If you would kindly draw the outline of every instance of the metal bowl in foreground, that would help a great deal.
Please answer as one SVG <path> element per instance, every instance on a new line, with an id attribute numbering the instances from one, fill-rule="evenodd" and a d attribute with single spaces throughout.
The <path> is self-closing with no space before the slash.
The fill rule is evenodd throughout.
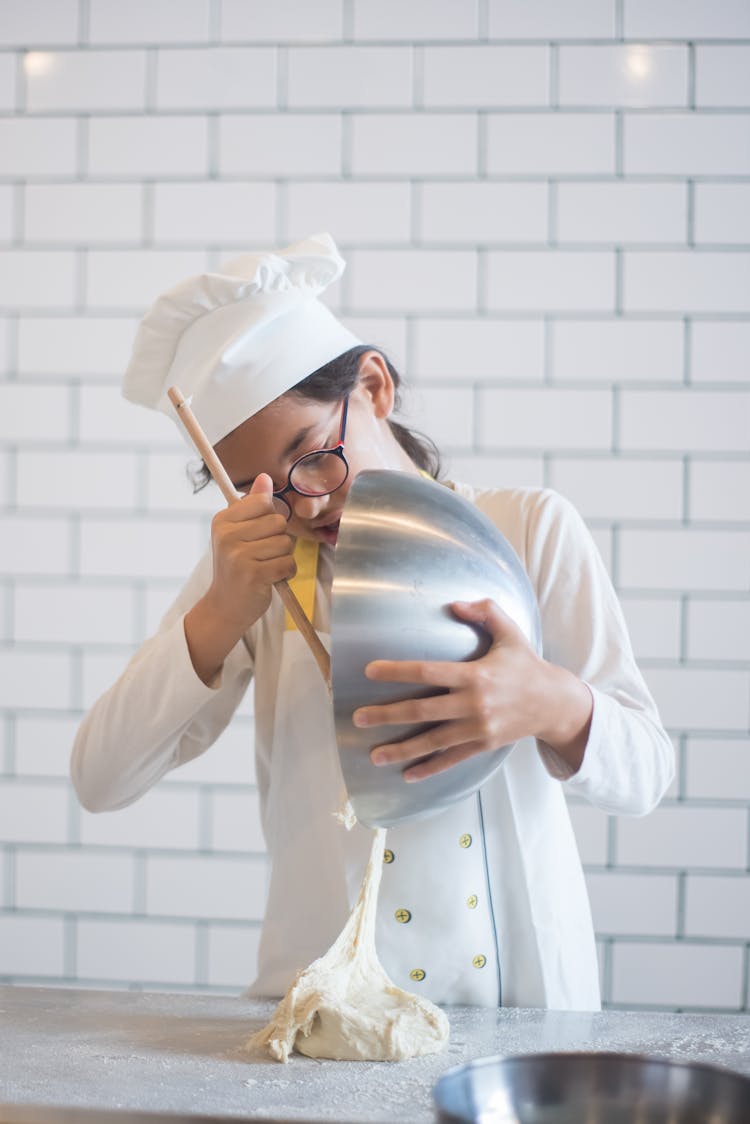
<path id="1" fill-rule="evenodd" d="M 747 1124 L 750 1119 L 750 1078 L 731 1071 L 700 1063 L 685 1063 L 644 1056 L 615 1053 L 549 1053 L 513 1057 L 480 1059 L 449 1071 L 435 1085 L 434 1096 L 440 1124 L 710 1124 Z"/>
<path id="2" fill-rule="evenodd" d="M 539 652 L 541 641 L 538 607 L 528 579 L 511 545 L 484 514 L 447 487 L 420 476 L 391 471 L 366 471 L 358 475 L 349 491 L 339 530 L 332 594 L 332 679 L 337 742 L 345 783 L 358 820 L 369 827 L 388 826 L 428 816 L 469 795 L 498 768 L 513 746 L 506 746 L 477 755 L 440 774 L 410 785 L 403 780 L 401 765 L 377 767 L 370 762 L 369 752 L 379 743 L 403 740 L 425 726 L 396 726 L 358 729 L 351 722 L 356 707 L 439 693 L 433 689 L 369 680 L 364 676 L 365 665 L 373 659 L 463 661 L 480 657 L 489 647 L 488 633 L 454 617 L 449 603 L 492 598 L 512 618 Z"/>

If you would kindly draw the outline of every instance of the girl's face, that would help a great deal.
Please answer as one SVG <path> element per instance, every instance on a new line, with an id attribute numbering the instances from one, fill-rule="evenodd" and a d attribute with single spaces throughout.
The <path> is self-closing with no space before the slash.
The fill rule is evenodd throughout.
<path id="1" fill-rule="evenodd" d="M 359 472 L 366 469 L 391 469 L 412 472 L 419 471 L 393 436 L 387 421 L 393 407 L 393 383 L 379 354 L 372 352 L 363 357 L 358 382 L 350 394 L 343 453 L 350 468 L 347 479 L 335 492 L 322 496 L 304 496 L 289 490 L 283 495 L 291 510 L 288 529 L 291 535 L 335 545 L 339 524 L 349 488 Z M 285 488 L 292 463 L 306 453 L 334 447 L 338 441 L 342 401 L 322 402 L 289 394 L 281 397 L 239 426 L 216 445 L 216 451 L 236 488 L 245 493 L 261 471 L 270 474 L 275 491 Z"/>

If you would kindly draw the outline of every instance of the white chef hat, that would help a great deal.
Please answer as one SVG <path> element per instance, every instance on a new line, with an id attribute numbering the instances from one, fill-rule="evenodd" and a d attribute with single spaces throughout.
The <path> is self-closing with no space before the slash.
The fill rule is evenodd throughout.
<path id="1" fill-rule="evenodd" d="M 175 384 L 188 399 L 211 444 L 216 444 L 222 437 L 326 363 L 362 342 L 342 325 L 317 296 L 342 275 L 345 265 L 330 235 L 321 232 L 277 252 L 261 251 L 246 254 L 220 267 L 217 272 L 192 276 L 160 296 L 140 323 L 123 386 L 123 395 L 130 401 L 160 410 L 176 420 L 175 411 L 165 392 Z"/>

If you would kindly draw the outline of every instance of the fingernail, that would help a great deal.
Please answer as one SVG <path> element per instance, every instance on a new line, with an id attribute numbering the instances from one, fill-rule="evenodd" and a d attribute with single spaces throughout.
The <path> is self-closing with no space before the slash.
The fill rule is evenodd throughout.
<path id="1" fill-rule="evenodd" d="M 353 716 L 353 724 L 358 727 L 362 727 L 367 725 L 367 716 L 360 712 L 355 712 Z"/>
<path id="2" fill-rule="evenodd" d="M 378 750 L 371 752 L 371 760 L 374 765 L 384 765 L 388 763 L 386 754 Z"/>

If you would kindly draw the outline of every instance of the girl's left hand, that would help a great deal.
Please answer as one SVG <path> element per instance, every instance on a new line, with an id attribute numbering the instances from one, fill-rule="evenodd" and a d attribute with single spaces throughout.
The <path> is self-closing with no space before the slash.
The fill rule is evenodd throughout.
<path id="1" fill-rule="evenodd" d="M 370 759 L 377 765 L 412 762 L 434 754 L 404 770 L 405 781 L 420 780 L 443 771 L 472 756 L 508 745 L 529 734 L 549 744 L 575 772 L 581 765 L 594 704 L 589 689 L 575 675 L 538 657 L 515 622 L 492 600 L 471 603 L 455 602 L 450 607 L 458 618 L 484 627 L 491 634 L 491 647 L 483 657 L 467 662 L 431 661 L 372 661 L 364 670 L 369 679 L 443 688 L 447 693 L 357 709 L 352 718 L 357 727 L 409 724 L 440 723 L 426 731 L 399 743 L 384 743 L 373 748 Z"/>

